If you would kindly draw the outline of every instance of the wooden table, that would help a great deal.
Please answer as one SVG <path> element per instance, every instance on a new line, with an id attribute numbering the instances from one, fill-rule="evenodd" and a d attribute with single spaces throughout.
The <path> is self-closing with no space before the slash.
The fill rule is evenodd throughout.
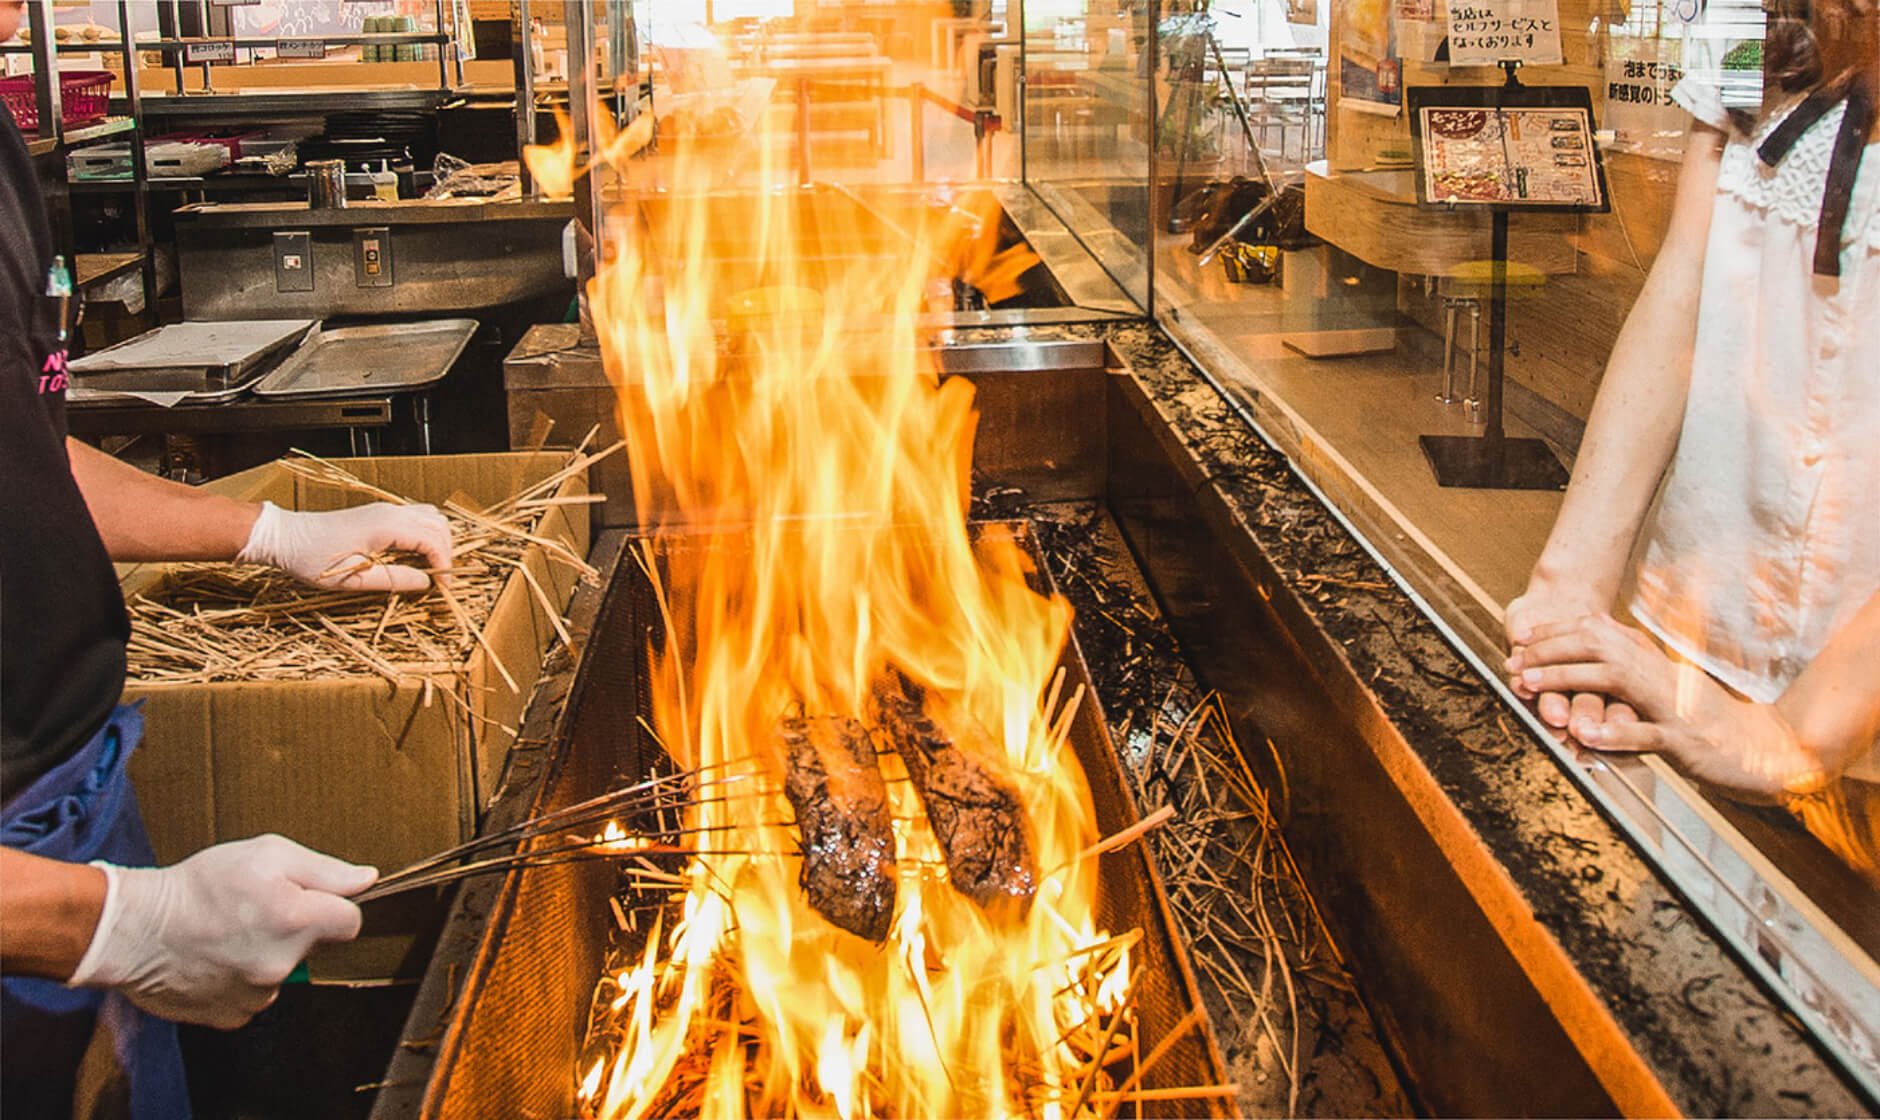
<path id="1" fill-rule="evenodd" d="M 1486 210 L 1450 211 L 1423 209 L 1416 204 L 1414 173 L 1409 168 L 1334 173 L 1323 160 L 1307 164 L 1305 216 L 1308 231 L 1371 265 L 1403 274 L 1445 276 L 1462 263 L 1490 257 L 1491 221 Z M 1510 231 L 1510 259 L 1552 276 L 1576 272 L 1578 254 L 1572 240 L 1581 230 L 1581 218 L 1574 213 L 1515 214 Z"/>

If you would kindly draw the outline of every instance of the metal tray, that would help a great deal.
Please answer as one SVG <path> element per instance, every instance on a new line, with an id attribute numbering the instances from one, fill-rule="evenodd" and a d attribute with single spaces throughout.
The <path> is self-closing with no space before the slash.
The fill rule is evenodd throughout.
<path id="1" fill-rule="evenodd" d="M 421 322 L 367 325 L 317 331 L 276 369 L 253 386 L 256 397 L 272 399 L 301 399 L 408 391 L 424 388 L 444 378 L 479 325 L 471 319 L 447 319 Z"/>
<path id="2" fill-rule="evenodd" d="M 282 355 L 304 339 L 318 324 L 315 319 L 182 322 L 161 327 L 71 362 L 76 400 L 114 400 L 121 394 L 156 393 L 186 393 L 188 403 L 211 403 L 232 399 Z"/>

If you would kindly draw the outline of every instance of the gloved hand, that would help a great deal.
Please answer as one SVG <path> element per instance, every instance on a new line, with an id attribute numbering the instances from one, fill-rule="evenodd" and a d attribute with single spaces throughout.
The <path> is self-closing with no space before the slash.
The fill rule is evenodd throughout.
<path id="1" fill-rule="evenodd" d="M 118 988 L 139 1008 L 166 1019 L 228 1029 L 239 1027 L 274 1000 L 280 984 L 316 943 L 353 939 L 361 924 L 360 908 L 343 896 L 359 893 L 377 879 L 377 871 L 315 852 L 279 836 L 268 835 L 208 848 L 169 868 L 128 868 L 97 861 L 109 880 L 105 904 L 90 945 L 67 985 Z"/>
<path id="2" fill-rule="evenodd" d="M 452 551 L 449 523 L 433 506 L 375 503 L 329 512 L 295 512 L 265 502 L 237 562 L 274 565 L 310 584 L 334 589 L 410 592 L 428 588 L 431 578 L 416 567 L 367 563 L 367 556 L 375 551 L 393 548 L 419 552 L 434 570 L 450 567 Z"/>

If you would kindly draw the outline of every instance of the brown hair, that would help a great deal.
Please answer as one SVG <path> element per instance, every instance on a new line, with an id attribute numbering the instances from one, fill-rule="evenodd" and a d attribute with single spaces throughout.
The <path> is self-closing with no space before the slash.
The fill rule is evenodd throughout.
<path id="1" fill-rule="evenodd" d="M 1813 29 L 1811 0 L 1773 0 L 1767 5 L 1768 25 L 1763 51 L 1764 80 L 1786 93 L 1802 92 L 1813 87 L 1823 79 L 1823 68 L 1820 48 Z"/>

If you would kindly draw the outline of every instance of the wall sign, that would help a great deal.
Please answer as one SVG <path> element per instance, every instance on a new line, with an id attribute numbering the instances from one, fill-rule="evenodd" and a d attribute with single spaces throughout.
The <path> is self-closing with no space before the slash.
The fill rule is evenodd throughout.
<path id="1" fill-rule="evenodd" d="M 1557 0 L 1451 0 L 1449 7 L 1449 62 L 1457 66 L 1492 66 L 1504 61 L 1517 61 L 1528 64 L 1560 64 L 1563 60 Z"/>

